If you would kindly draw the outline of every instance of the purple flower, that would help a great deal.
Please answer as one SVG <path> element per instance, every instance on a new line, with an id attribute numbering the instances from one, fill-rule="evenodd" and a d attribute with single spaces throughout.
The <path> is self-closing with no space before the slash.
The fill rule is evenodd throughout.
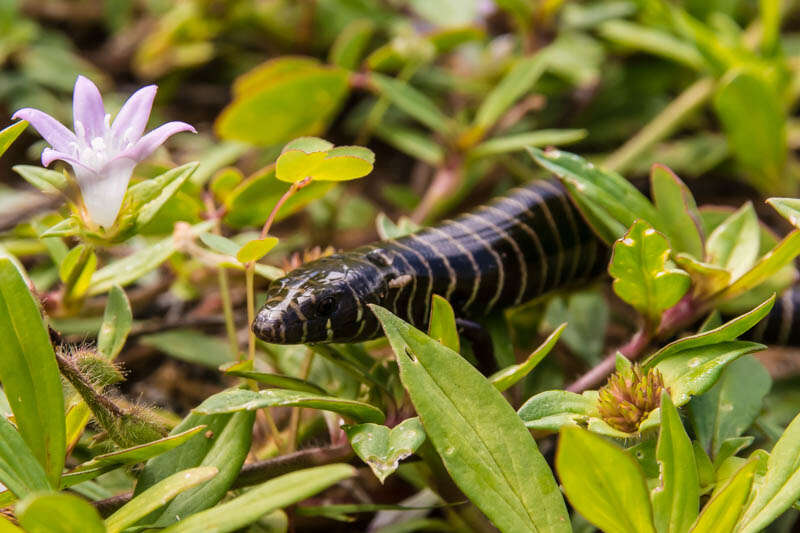
<path id="1" fill-rule="evenodd" d="M 97 87 L 87 77 L 79 76 L 75 84 L 73 98 L 73 111 L 74 133 L 51 116 L 39 110 L 27 108 L 17 111 L 12 118 L 27 120 L 51 146 L 42 151 L 42 164 L 47 167 L 53 160 L 63 160 L 72 166 L 85 206 L 92 221 L 101 226 L 110 227 L 116 219 L 134 167 L 153 152 L 173 134 L 184 131 L 197 132 L 191 125 L 183 122 L 169 122 L 143 135 L 151 110 L 157 87 L 152 85 L 141 88 L 126 101 L 112 123 L 104 107 L 101 95 Z"/>

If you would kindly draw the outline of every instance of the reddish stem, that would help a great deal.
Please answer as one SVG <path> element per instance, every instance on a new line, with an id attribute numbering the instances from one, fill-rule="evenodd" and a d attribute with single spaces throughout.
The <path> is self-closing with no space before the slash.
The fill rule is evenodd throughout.
<path id="1" fill-rule="evenodd" d="M 581 376 L 566 388 L 567 391 L 579 393 L 597 386 L 609 375 L 614 371 L 616 359 L 616 351 L 604 358 L 602 362 L 597 365 Z M 651 336 L 648 331 L 640 328 L 626 344 L 619 348 L 619 352 L 629 359 L 633 361 L 639 358 L 644 350 L 650 342 Z"/>
<path id="2" fill-rule="evenodd" d="M 261 239 L 264 239 L 267 235 L 276 217 L 278 212 L 285 202 L 295 193 L 312 182 L 310 177 L 307 177 L 300 181 L 292 183 L 290 187 L 282 196 L 274 207 L 264 225 L 261 232 Z"/>

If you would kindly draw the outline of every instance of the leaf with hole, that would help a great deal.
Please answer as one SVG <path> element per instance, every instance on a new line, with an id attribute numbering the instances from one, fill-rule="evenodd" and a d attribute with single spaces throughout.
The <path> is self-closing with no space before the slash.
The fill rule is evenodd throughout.
<path id="1" fill-rule="evenodd" d="M 383 483 L 387 477 L 397 469 L 400 461 L 414 453 L 425 440 L 426 436 L 419 418 L 414 417 L 405 420 L 391 429 L 382 425 L 368 423 L 344 427 L 345 432 L 355 453 L 370 467 L 377 478 Z"/>

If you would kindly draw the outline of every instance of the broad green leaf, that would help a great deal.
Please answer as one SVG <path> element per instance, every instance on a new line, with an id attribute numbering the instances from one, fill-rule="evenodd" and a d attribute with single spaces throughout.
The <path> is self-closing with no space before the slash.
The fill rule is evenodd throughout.
<path id="1" fill-rule="evenodd" d="M 273 208 L 290 187 L 289 183 L 276 179 L 274 164 L 249 177 L 233 190 L 226 199 L 227 214 L 225 218 L 225 222 L 235 227 L 240 228 L 246 226 L 262 226 Z M 276 215 L 276 221 L 280 221 L 288 216 L 297 212 L 310 202 L 323 196 L 335 185 L 330 182 L 313 182 L 298 191 L 285 202 Z"/>
<path id="2" fill-rule="evenodd" d="M 429 336 L 435 339 L 447 347 L 456 352 L 460 352 L 460 340 L 458 334 L 454 312 L 448 301 L 438 295 L 434 294 L 432 298 L 431 313 L 429 324 Z"/>
<path id="3" fill-rule="evenodd" d="M 200 240 L 212 250 L 225 255 L 235 257 L 241 247 L 238 244 L 230 239 L 217 234 L 205 232 L 199 235 Z"/>
<path id="4" fill-rule="evenodd" d="M 66 295 L 68 299 L 78 299 L 85 295 L 97 266 L 97 254 L 87 245 L 83 244 L 79 244 L 70 251 L 59 266 L 59 276 L 64 283 L 68 291 Z"/>
<path id="5" fill-rule="evenodd" d="M 107 471 L 122 465 L 140 463 L 173 449 L 183 444 L 199 433 L 205 430 L 205 426 L 197 426 L 152 442 L 96 456 L 90 460 L 80 464 L 70 471 L 69 475 L 76 476 L 84 472 Z"/>
<path id="6" fill-rule="evenodd" d="M 713 462 L 713 466 L 716 471 L 718 479 L 722 478 L 721 472 L 726 464 L 731 462 L 727 460 L 732 458 L 743 462 L 743 459 L 736 457 L 736 454 L 748 447 L 753 443 L 755 437 L 749 436 L 743 437 L 733 437 L 723 440 L 720 445 Z"/>
<path id="7" fill-rule="evenodd" d="M 215 198 L 220 203 L 224 203 L 230 194 L 244 179 L 242 172 L 238 169 L 234 167 L 226 167 L 217 172 L 211 180 L 209 187 Z"/>
<path id="8" fill-rule="evenodd" d="M 223 139 L 243 141 L 262 146 L 275 145 L 296 137 L 321 133 L 333 118 L 349 92 L 347 71 L 336 67 L 310 66 L 297 70 L 287 69 L 279 74 L 273 71 L 257 80 L 251 71 L 247 81 L 239 80 L 236 85 L 234 100 L 220 114 L 215 124 L 215 132 Z"/>
<path id="9" fill-rule="evenodd" d="M 229 344 L 220 337 L 208 335 L 197 330 L 189 329 L 175 329 L 143 336 L 138 341 L 147 346 L 153 347 L 172 357 L 183 360 L 204 365 L 215 370 L 220 366 L 231 362 L 233 357 Z"/>
<path id="10" fill-rule="evenodd" d="M 783 104 L 774 83 L 765 78 L 761 73 L 751 71 L 744 67 L 737 67 L 730 70 L 720 81 L 713 101 L 715 111 L 723 126 L 732 152 L 742 167 L 749 175 L 751 183 L 761 191 L 766 193 L 783 190 L 783 170 L 786 160 L 787 144 L 786 116 Z M 753 132 L 763 132 L 754 136 Z"/>
<path id="11" fill-rule="evenodd" d="M 528 146 L 558 146 L 577 142 L 585 138 L 587 134 L 586 130 L 577 129 L 551 130 L 544 129 L 530 132 L 499 137 L 495 137 L 476 146 L 469 151 L 469 156 L 477 158 L 525 150 Z"/>
<path id="12" fill-rule="evenodd" d="M 414 417 L 405 420 L 391 429 L 382 425 L 368 423 L 344 427 L 345 432 L 355 453 L 370 467 L 377 478 L 383 483 L 385 479 L 397 469 L 400 461 L 414 453 L 425 440 L 426 436 L 419 418 Z"/>
<path id="13" fill-rule="evenodd" d="M 92 296 L 108 292 L 115 284 L 123 287 L 138 280 L 146 274 L 155 269 L 168 259 L 176 250 L 175 238 L 170 236 L 124 258 L 116 261 L 98 270 L 93 274 L 87 295 Z M 213 225 L 213 221 L 206 221 L 191 227 L 190 232 L 193 237 L 210 229 Z"/>
<path id="14" fill-rule="evenodd" d="M 64 173 L 36 166 L 28 165 L 17 165 L 11 168 L 29 183 L 44 193 L 51 194 L 58 194 L 65 190 L 69 184 L 67 177 Z"/>
<path id="15" fill-rule="evenodd" d="M 27 533 L 105 533 L 106 529 L 100 516 L 93 506 L 78 496 L 67 493 L 49 493 L 34 494 L 18 503 L 15 510 L 17 518 Z"/>
<path id="16" fill-rule="evenodd" d="M 165 505 L 179 495 L 189 489 L 205 482 L 217 475 L 218 469 L 212 466 L 207 466 L 183 470 L 171 475 L 148 489 L 142 492 L 116 511 L 105 520 L 106 533 L 119 533 L 153 511 Z"/>
<path id="17" fill-rule="evenodd" d="M 771 378 L 762 364 L 752 356 L 745 356 L 729 365 L 722 373 L 718 382 L 707 393 L 693 399 L 689 404 L 689 410 L 697 439 L 716 457 L 723 442 L 732 437 L 739 437 L 755 420 L 761 410 L 763 400 L 771 387 Z"/>
<path id="18" fill-rule="evenodd" d="M 691 533 L 729 533 L 735 530 L 740 531 L 737 527 L 738 520 L 749 494 L 758 461 L 750 460 L 729 480 L 721 490 L 717 491 L 705 506 L 691 530 Z"/>
<path id="19" fill-rule="evenodd" d="M 758 219 L 752 204 L 748 202 L 728 218 L 711 233 L 706 244 L 707 261 L 712 264 L 720 266 L 731 272 L 732 280 L 736 280 L 751 269 L 758 256 L 760 237 Z"/>
<path id="20" fill-rule="evenodd" d="M 367 46 L 375 30 L 375 24 L 368 19 L 354 19 L 351 23 L 350 22 L 338 36 L 330 48 L 328 58 L 329 62 L 334 65 L 350 70 L 357 70 Z"/>
<path id="21" fill-rule="evenodd" d="M 28 122 L 23 120 L 6 127 L 0 133 L 0 157 L 28 126 Z"/>
<path id="22" fill-rule="evenodd" d="M 233 84 L 233 94 L 237 97 L 241 97 L 253 92 L 256 92 L 268 86 L 300 73 L 316 71 L 320 65 L 319 60 L 310 57 L 298 56 L 282 56 L 266 61 L 238 77 Z"/>
<path id="23" fill-rule="evenodd" d="M 359 146 L 339 146 L 329 151 L 327 156 L 320 164 L 313 174 L 313 178 L 320 181 L 346 181 L 362 177 L 370 173 L 373 168 L 375 157 L 373 152 L 366 148 Z"/>
<path id="24" fill-rule="evenodd" d="M 0 358 L 0 380 L 14 415 L 16 424 L 22 437 L 44 469 L 51 486 L 57 487 L 64 464 L 65 446 L 65 427 L 63 394 L 60 376 L 53 349 L 37 305 L 19 271 L 9 259 L 0 258 L 0 337 L 3 341 L 3 354 Z"/>
<path id="25" fill-rule="evenodd" d="M 691 278 L 693 289 L 697 295 L 704 296 L 710 296 L 715 295 L 730 285 L 731 277 L 731 273 L 722 267 L 698 260 L 694 257 L 684 253 L 679 253 L 673 257 L 677 265 L 687 272 Z"/>
<path id="26" fill-rule="evenodd" d="M 634 23 L 626 20 L 617 19 L 605 22 L 598 27 L 598 31 L 601 36 L 611 41 L 624 46 L 630 48 L 666 58 L 672 61 L 678 62 L 696 70 L 702 70 L 705 66 L 705 60 L 693 46 L 667 32 L 651 27 Z"/>
<path id="27" fill-rule="evenodd" d="M 661 359 L 655 366 L 662 374 L 676 405 L 681 406 L 688 402 L 692 396 L 702 394 L 712 387 L 728 364 L 745 355 L 762 350 L 766 347 L 761 344 L 742 341 L 726 341 L 717 344 L 688 348 L 668 357 Z"/>
<path id="28" fill-rule="evenodd" d="M 282 154 L 288 151 L 300 151 L 306 154 L 309 154 L 322 152 L 326 153 L 334 148 L 334 144 L 322 138 L 309 136 L 305 136 L 294 139 L 286 144 L 282 150 Z"/>
<path id="29" fill-rule="evenodd" d="M 755 533 L 762 530 L 771 523 L 782 513 L 790 508 L 800 497 L 800 463 L 798 459 L 800 455 L 800 414 L 791 422 L 773 448 L 769 456 L 766 468 L 766 473 L 755 482 L 753 488 L 753 495 L 750 502 L 741 518 L 738 531 L 745 533 Z"/>
<path id="30" fill-rule="evenodd" d="M 673 253 L 686 253 L 699 260 L 703 259 L 704 245 L 701 230 L 701 218 L 694 199 L 690 191 L 679 177 L 666 167 L 657 164 L 652 166 L 651 175 L 651 189 L 655 205 L 661 216 L 664 223 L 664 231 L 669 240 Z"/>
<path id="31" fill-rule="evenodd" d="M 286 406 L 318 409 L 336 412 L 357 422 L 365 422 L 384 423 L 384 415 L 379 409 L 369 404 L 357 401 L 292 390 L 274 389 L 256 391 L 237 389 L 229 389 L 208 398 L 195 408 L 194 412 L 202 414 L 211 414 L 228 413 L 246 410 L 251 411 L 267 407 Z"/>
<path id="32" fill-rule="evenodd" d="M 542 151 L 531 146 L 527 151 L 539 165 L 552 172 L 568 187 L 572 196 L 584 212 L 589 207 L 592 221 L 602 221 L 605 228 L 592 226 L 603 235 L 614 235 L 613 240 L 619 239 L 637 219 L 641 219 L 660 231 L 663 227 L 660 216 L 651 202 L 628 181 L 615 172 L 602 170 L 576 155 L 559 150 Z"/>
<path id="33" fill-rule="evenodd" d="M 247 263 L 253 261 L 257 261 L 264 257 L 264 256 L 278 244 L 278 238 L 274 237 L 267 237 L 262 239 L 253 240 L 246 243 L 240 248 L 236 254 L 236 259 L 243 263 Z"/>
<path id="34" fill-rule="evenodd" d="M 572 506 L 589 521 L 606 533 L 655 533 L 651 506 L 643 472 L 636 461 L 623 450 L 605 439 L 579 427 L 565 426 L 561 430 L 556 458 L 556 466 L 563 489 Z"/>
<path id="35" fill-rule="evenodd" d="M 480 138 L 482 134 L 492 128 L 505 112 L 522 96 L 529 92 L 536 83 L 544 71 L 547 65 L 546 52 L 541 52 L 535 55 L 519 58 L 510 70 L 483 100 L 476 113 L 473 125 L 477 132 L 476 138 Z"/>
<path id="36" fill-rule="evenodd" d="M 245 361 L 223 368 L 226 374 L 253 380 L 259 383 L 271 386 L 276 388 L 285 389 L 324 395 L 328 394 L 325 390 L 312 382 L 293 377 L 270 373 L 260 372 L 252 370 L 252 361 Z"/>
<path id="37" fill-rule="evenodd" d="M 699 505 L 699 480 L 692 443 L 683 426 L 678 412 L 665 390 L 661 397 L 661 425 L 656 452 L 656 458 L 660 466 L 659 485 L 652 491 L 652 502 L 656 529 L 661 533 L 682 533 L 688 531 L 698 515 Z"/>
<path id="38" fill-rule="evenodd" d="M 469 499 L 503 532 L 532 531 L 569 531 L 569 523 L 564 502 L 550 470 L 525 426 L 502 395 L 470 364 L 459 355 L 404 322 L 383 308 L 372 305 L 371 309 L 381 322 L 399 364 L 401 379 L 408 392 L 429 437 L 454 481 Z"/>
<path id="39" fill-rule="evenodd" d="M 623 300 L 631 305 L 656 324 L 662 311 L 676 304 L 688 290 L 691 282 L 689 275 L 684 271 L 670 267 L 667 262 L 670 251 L 667 239 L 644 221 L 637 220 L 626 235 L 614 244 L 612 258 L 608 270 L 614 279 L 613 286 L 615 293 Z"/>
<path id="40" fill-rule="evenodd" d="M 369 78 L 369 83 L 373 85 L 379 94 L 387 99 L 394 105 L 427 127 L 445 136 L 451 135 L 452 121 L 425 94 L 404 81 L 376 73 L 372 73 Z"/>
<path id="41" fill-rule="evenodd" d="M 276 162 L 276 170 L 275 175 L 279 180 L 292 183 L 301 181 L 307 177 L 311 177 L 314 172 L 320 165 L 327 155 L 327 151 L 315 151 L 307 153 L 299 149 L 291 149 L 282 151 Z"/>
<path id="42" fill-rule="evenodd" d="M 52 488 L 44 470 L 18 432 L 4 416 L 0 416 L 0 482 L 18 498 L 23 498 L 36 491 L 44 491 Z"/>
<path id="43" fill-rule="evenodd" d="M 102 324 L 97 337 L 97 350 L 109 360 L 113 360 L 122 349 L 132 326 L 132 313 L 129 301 L 124 291 L 118 286 L 113 286 L 109 293 Z"/>
<path id="44" fill-rule="evenodd" d="M 550 352 L 568 325 L 563 323 L 553 331 L 537 349 L 532 352 L 524 362 L 507 367 L 495 373 L 489 377 L 489 381 L 501 392 L 506 390 L 517 383 L 531 372 Z"/>
<path id="45" fill-rule="evenodd" d="M 662 348 L 644 360 L 643 367 L 646 371 L 662 361 L 686 350 L 713 345 L 734 340 L 756 325 L 768 314 L 775 302 L 775 296 L 773 295 L 752 310 L 737 317 L 714 329 L 679 339 Z"/>
<path id="46" fill-rule="evenodd" d="M 237 477 L 251 447 L 254 412 L 241 412 L 236 414 L 208 415 L 189 414 L 170 434 L 179 434 L 198 425 L 204 425 L 206 429 L 192 437 L 183 445 L 153 458 L 147 462 L 138 480 L 134 493 L 137 496 L 178 472 L 197 467 L 215 467 L 219 473 L 209 481 L 180 494 L 161 510 L 152 513 L 140 523 L 166 526 L 174 523 L 177 519 L 214 506 L 225 496 Z"/>
<path id="47" fill-rule="evenodd" d="M 562 426 L 585 423 L 588 418 L 596 413 L 596 401 L 586 396 L 563 390 L 553 390 L 540 393 L 527 400 L 518 410 L 518 415 L 529 429 L 552 431 L 558 431 Z"/>
<path id="48" fill-rule="evenodd" d="M 0 516 L 0 533 L 26 533 L 23 529 L 17 526 L 8 518 L 4 516 Z"/>
<path id="49" fill-rule="evenodd" d="M 308 498 L 345 479 L 354 476 L 356 472 L 353 467 L 343 464 L 333 464 L 298 471 L 283 475 L 260 485 L 231 500 L 210 509 L 194 514 L 163 530 L 164 533 L 192 533 L 200 530 L 209 533 L 224 533 L 237 530 L 257 520 L 264 515 L 273 511 L 293 504 Z"/>

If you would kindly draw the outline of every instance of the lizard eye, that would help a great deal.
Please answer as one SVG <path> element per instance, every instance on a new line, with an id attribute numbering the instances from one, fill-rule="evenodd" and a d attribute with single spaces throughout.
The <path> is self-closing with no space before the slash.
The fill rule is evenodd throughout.
<path id="1" fill-rule="evenodd" d="M 317 313 L 321 316 L 329 316 L 334 312 L 336 305 L 335 299 L 331 295 L 322 299 L 317 306 Z"/>

